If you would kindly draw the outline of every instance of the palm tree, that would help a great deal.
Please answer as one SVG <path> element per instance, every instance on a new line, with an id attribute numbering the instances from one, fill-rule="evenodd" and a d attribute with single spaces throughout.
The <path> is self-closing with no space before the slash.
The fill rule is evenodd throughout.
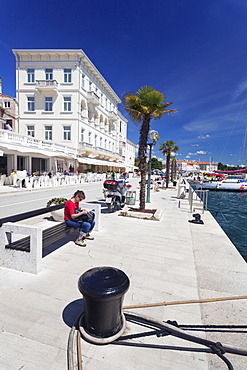
<path id="1" fill-rule="evenodd" d="M 167 110 L 166 108 L 172 104 L 171 102 L 165 102 L 165 96 L 161 93 L 150 86 L 147 85 L 140 88 L 136 93 L 129 93 L 124 96 L 124 103 L 125 107 L 123 107 L 129 114 L 132 119 L 136 124 L 141 123 L 140 133 L 139 140 L 139 148 L 138 153 L 139 161 L 139 170 L 141 174 L 140 189 L 140 203 L 139 207 L 141 211 L 145 209 L 145 200 L 146 178 L 146 160 L 147 148 L 148 134 L 150 130 L 150 123 L 152 119 L 156 120 L 162 118 L 164 114 L 168 113 L 173 113 L 177 110 Z"/>
<path id="2" fill-rule="evenodd" d="M 171 159 L 171 180 L 173 183 L 174 179 L 175 177 L 176 179 L 176 156 L 171 156 L 170 161 Z"/>
<path id="3" fill-rule="evenodd" d="M 174 145 L 177 143 L 173 141 L 164 141 L 164 143 L 160 145 L 159 151 L 160 150 L 162 151 L 162 155 L 166 155 L 166 187 L 167 189 L 169 184 L 170 170 L 170 166 L 171 152 L 177 152 L 179 149 L 179 147 Z"/>

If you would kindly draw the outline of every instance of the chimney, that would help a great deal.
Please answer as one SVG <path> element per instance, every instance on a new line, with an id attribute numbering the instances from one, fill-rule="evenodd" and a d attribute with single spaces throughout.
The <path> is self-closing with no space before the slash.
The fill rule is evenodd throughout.
<path id="1" fill-rule="evenodd" d="M 0 76 L 0 94 L 2 94 L 2 78 Z"/>

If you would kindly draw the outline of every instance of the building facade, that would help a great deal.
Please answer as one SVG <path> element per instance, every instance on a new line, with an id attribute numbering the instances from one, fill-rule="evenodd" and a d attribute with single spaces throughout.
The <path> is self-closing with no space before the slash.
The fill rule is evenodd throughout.
<path id="1" fill-rule="evenodd" d="M 7 129 L 11 130 L 11 131 L 16 129 L 17 112 L 18 104 L 15 98 L 12 97 L 2 93 L 2 79 L 0 76 L 0 129 Z"/>
<path id="2" fill-rule="evenodd" d="M 128 171 L 134 169 L 133 143 L 127 142 L 127 119 L 118 111 L 118 106 L 121 101 L 114 91 L 82 50 L 19 50 L 13 50 L 16 60 L 16 99 L 19 103 L 17 129 L 18 134 L 31 140 L 38 140 L 54 151 L 54 145 L 64 147 L 77 153 L 74 157 L 66 157 L 60 154 L 49 156 L 49 160 L 43 163 L 42 169 L 36 160 L 34 165 L 30 159 L 26 158 L 26 169 L 31 172 L 36 169 L 45 170 L 61 171 L 70 169 L 83 171 L 91 169 L 96 171 L 121 170 Z"/>
<path id="3" fill-rule="evenodd" d="M 217 163 L 207 162 L 196 161 L 188 160 L 177 160 L 177 170 L 180 172 L 212 172 L 217 170 L 218 169 L 218 165 Z"/>

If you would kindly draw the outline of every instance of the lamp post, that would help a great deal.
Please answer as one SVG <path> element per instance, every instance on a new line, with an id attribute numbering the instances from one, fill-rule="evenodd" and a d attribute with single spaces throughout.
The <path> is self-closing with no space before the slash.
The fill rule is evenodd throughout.
<path id="1" fill-rule="evenodd" d="M 150 137 L 152 141 L 152 142 L 146 144 L 149 146 L 149 154 L 148 171 L 148 175 L 147 192 L 146 203 L 150 203 L 150 193 L 151 175 L 151 162 L 152 148 L 156 143 L 159 139 L 159 135 L 157 131 L 152 130 L 151 132 L 150 130 Z"/>

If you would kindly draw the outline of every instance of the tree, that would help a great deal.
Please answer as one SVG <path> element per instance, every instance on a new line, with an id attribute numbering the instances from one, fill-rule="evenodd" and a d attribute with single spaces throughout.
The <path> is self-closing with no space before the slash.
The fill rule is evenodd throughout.
<path id="1" fill-rule="evenodd" d="M 140 202 L 139 206 L 140 210 L 144 210 L 145 208 L 146 175 L 146 160 L 147 148 L 148 134 L 150 130 L 150 123 L 152 119 L 156 120 L 162 118 L 164 114 L 174 113 L 177 110 L 167 110 L 166 108 L 172 104 L 171 102 L 165 102 L 165 95 L 156 90 L 150 86 L 147 85 L 140 88 L 136 93 L 129 93 L 124 96 L 124 103 L 125 107 L 123 107 L 128 113 L 132 119 L 136 124 L 141 123 L 140 133 L 139 140 L 139 148 L 138 153 L 139 161 L 139 170 L 141 175 L 140 188 Z"/>
<path id="2" fill-rule="evenodd" d="M 175 175 L 176 177 L 176 158 L 175 156 L 171 156 L 170 158 L 171 162 L 171 179 L 172 183 L 174 180 Z"/>
<path id="3" fill-rule="evenodd" d="M 160 162 L 157 158 L 153 157 L 152 156 L 151 163 L 151 169 L 155 169 L 162 170 L 162 162 Z"/>
<path id="4" fill-rule="evenodd" d="M 177 143 L 173 141 L 164 141 L 164 143 L 160 145 L 159 151 L 160 150 L 162 151 L 162 155 L 166 155 L 166 187 L 167 189 L 169 184 L 170 170 L 170 165 L 171 153 L 173 152 L 177 152 L 179 149 L 179 147 L 174 145 Z"/>

